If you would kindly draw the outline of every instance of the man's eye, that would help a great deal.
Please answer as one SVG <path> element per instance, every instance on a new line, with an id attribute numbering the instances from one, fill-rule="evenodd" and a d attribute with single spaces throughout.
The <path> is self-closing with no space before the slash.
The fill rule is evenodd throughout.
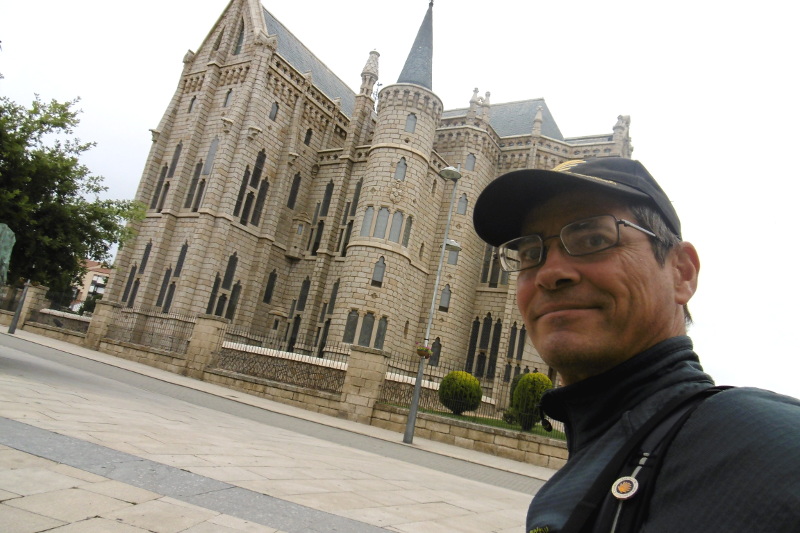
<path id="1" fill-rule="evenodd" d="M 522 263 L 526 263 L 537 262 L 541 255 L 541 246 L 527 246 L 519 249 L 518 251 L 519 259 Z"/>

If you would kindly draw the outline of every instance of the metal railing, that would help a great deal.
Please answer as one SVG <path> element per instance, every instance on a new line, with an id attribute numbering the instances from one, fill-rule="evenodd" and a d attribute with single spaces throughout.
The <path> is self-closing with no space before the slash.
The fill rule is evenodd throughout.
<path id="1" fill-rule="evenodd" d="M 121 342 L 125 342 L 145 346 L 159 350 L 179 354 L 185 354 L 194 328 L 196 316 L 173 313 L 163 313 L 160 308 L 143 307 L 119 308 L 114 309 L 106 337 Z"/>

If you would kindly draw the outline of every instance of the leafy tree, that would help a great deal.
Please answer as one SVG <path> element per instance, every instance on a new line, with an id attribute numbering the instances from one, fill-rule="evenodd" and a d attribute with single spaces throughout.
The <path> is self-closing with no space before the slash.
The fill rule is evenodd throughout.
<path id="1" fill-rule="evenodd" d="M 513 391 L 512 396 L 512 409 L 523 430 L 528 431 L 537 423 L 543 420 L 540 405 L 542 395 L 548 390 L 552 388 L 552 382 L 548 377 L 540 373 L 535 372 L 522 375 Z"/>
<path id="2" fill-rule="evenodd" d="M 481 405 L 482 389 L 479 380 L 469 373 L 462 371 L 451 371 L 441 381 L 438 392 L 440 401 L 444 406 L 451 410 L 454 414 L 459 415 L 464 412 L 476 410 Z"/>
<path id="3" fill-rule="evenodd" d="M 133 201 L 100 199 L 100 194 L 108 189 L 102 185 L 103 177 L 91 175 L 89 169 L 78 160 L 80 156 L 96 144 L 71 137 L 74 129 L 79 124 L 78 111 L 73 109 L 78 101 L 44 103 L 37 95 L 29 110 L 5 97 L 0 97 L 0 222 L 4 222 L 15 232 L 16 240 L 10 260 L 9 280 L 27 279 L 47 285 L 54 291 L 67 291 L 78 282 L 84 270 L 83 258 L 104 261 L 109 260 L 111 247 L 127 238 L 126 221 L 142 218 L 144 209 Z"/>

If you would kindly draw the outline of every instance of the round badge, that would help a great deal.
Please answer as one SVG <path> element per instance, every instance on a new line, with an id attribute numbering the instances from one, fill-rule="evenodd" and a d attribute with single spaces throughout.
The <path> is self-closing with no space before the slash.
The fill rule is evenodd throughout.
<path id="1" fill-rule="evenodd" d="M 637 491 L 639 485 L 637 480 L 633 477 L 625 476 L 627 477 L 622 477 L 615 481 L 612 487 L 612 493 L 617 499 L 624 500 L 631 498 Z"/>

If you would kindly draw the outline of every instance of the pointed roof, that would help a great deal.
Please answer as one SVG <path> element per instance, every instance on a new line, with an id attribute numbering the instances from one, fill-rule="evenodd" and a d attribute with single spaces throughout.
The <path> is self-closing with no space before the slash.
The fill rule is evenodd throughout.
<path id="1" fill-rule="evenodd" d="M 406 62 L 396 83 L 409 83 L 419 85 L 432 91 L 432 60 L 433 54 L 432 15 L 433 1 L 431 1 L 424 19 L 419 29 L 415 40 Z"/>
<path id="2" fill-rule="evenodd" d="M 491 105 L 491 111 L 490 124 L 500 137 L 527 135 L 532 133 L 538 109 L 542 107 L 542 134 L 553 139 L 564 141 L 563 136 L 543 98 L 537 98 L 528 100 Z M 467 115 L 468 109 L 463 108 L 445 111 L 441 119 L 445 119 Z"/>

